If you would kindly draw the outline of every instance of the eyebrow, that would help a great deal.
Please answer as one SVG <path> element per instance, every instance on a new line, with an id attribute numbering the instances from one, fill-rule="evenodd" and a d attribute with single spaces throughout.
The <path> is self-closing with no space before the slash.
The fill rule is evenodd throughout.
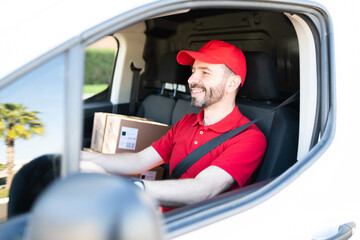
<path id="1" fill-rule="evenodd" d="M 197 67 L 197 69 L 206 70 L 212 72 L 212 70 L 210 68 L 206 67 L 199 66 L 201 67 Z M 193 65 L 192 70 L 194 70 L 195 69 Z"/>

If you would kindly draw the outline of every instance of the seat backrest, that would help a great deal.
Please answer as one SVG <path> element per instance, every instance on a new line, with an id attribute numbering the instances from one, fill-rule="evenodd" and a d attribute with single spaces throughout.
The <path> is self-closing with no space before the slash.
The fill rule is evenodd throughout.
<path id="1" fill-rule="evenodd" d="M 172 122 L 172 116 L 174 107 L 176 102 L 173 98 L 177 92 L 174 89 L 174 94 L 171 99 L 171 97 L 161 95 L 151 95 L 147 96 L 141 104 L 138 111 L 136 115 L 142 117 L 152 120 L 170 125 Z M 165 83 L 183 84 L 186 82 L 189 68 L 181 65 L 177 63 L 176 58 L 176 53 L 171 52 L 166 54 L 162 57 L 160 67 L 158 79 L 163 85 L 162 93 L 164 90 Z"/>
<path id="2" fill-rule="evenodd" d="M 176 60 L 177 52 L 171 52 L 164 54 L 161 58 L 158 80 L 159 80 L 163 83 L 185 84 L 188 78 L 190 73 L 190 69 L 189 66 L 180 65 Z"/>
<path id="3" fill-rule="evenodd" d="M 177 121 L 181 119 L 185 114 L 194 113 L 199 113 L 201 109 L 192 107 L 189 100 L 178 99 L 173 110 L 172 119 L 172 125 L 175 125 Z"/>
<path id="4" fill-rule="evenodd" d="M 267 149 L 263 160 L 254 177 L 254 181 L 259 181 L 280 175 L 284 171 L 296 162 L 298 137 L 298 112 L 294 106 L 285 106 L 270 114 L 256 124 L 264 134 L 267 140 Z M 264 115 L 270 110 L 279 104 L 279 81 L 275 61 L 267 54 L 259 52 L 249 52 L 244 54 L 246 55 L 248 71 L 244 85 L 239 91 L 236 103 L 242 113 L 252 120 Z"/>
<path id="5" fill-rule="evenodd" d="M 31 161 L 22 167 L 16 174 L 13 179 L 9 193 L 8 214 L 8 219 L 30 211 L 35 201 L 48 185 L 56 179 L 60 177 L 60 171 L 61 155 L 50 155 L 43 155 Z"/>
<path id="6" fill-rule="evenodd" d="M 143 117 L 154 121 L 159 122 L 170 125 L 171 124 L 172 114 L 175 104 L 175 100 L 171 98 L 160 95 L 150 95 L 144 99 L 139 108 L 137 115 L 139 117 Z"/>

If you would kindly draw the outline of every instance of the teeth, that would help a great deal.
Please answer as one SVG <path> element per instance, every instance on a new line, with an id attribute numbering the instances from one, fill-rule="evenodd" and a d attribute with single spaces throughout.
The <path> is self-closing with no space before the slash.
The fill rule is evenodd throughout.
<path id="1" fill-rule="evenodd" d="M 198 93 L 202 92 L 202 90 L 192 90 L 193 93 Z"/>

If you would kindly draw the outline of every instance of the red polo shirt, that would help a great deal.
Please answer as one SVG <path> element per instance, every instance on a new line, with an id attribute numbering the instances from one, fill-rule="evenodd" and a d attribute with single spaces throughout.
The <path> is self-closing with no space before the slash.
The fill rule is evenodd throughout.
<path id="1" fill-rule="evenodd" d="M 224 170 L 232 176 L 236 181 L 239 187 L 243 186 L 249 181 L 251 176 L 262 160 L 266 147 L 266 139 L 260 130 L 253 124 L 243 132 L 225 142 L 214 149 L 199 160 L 182 175 L 179 179 L 190 178 L 194 178 L 203 170 L 210 166 L 216 166 Z M 170 173 L 179 162 L 183 159 L 191 152 L 206 142 L 224 133 L 249 122 L 247 118 L 240 113 L 237 106 L 231 113 L 219 122 L 208 126 L 203 125 L 204 112 L 203 110 L 198 114 L 187 114 L 180 120 L 160 139 L 152 144 L 152 145 L 166 163 L 170 162 Z"/>

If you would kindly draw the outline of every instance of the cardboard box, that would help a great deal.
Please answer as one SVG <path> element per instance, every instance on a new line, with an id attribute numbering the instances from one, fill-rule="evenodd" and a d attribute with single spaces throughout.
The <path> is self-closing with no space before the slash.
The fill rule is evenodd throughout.
<path id="1" fill-rule="evenodd" d="M 169 125 L 164 124 L 148 120 L 144 118 L 134 117 L 124 115 L 96 112 L 94 117 L 94 121 L 91 144 L 91 149 L 100 152 L 110 154 L 125 152 L 138 152 L 149 146 L 155 141 L 159 139 L 170 129 Z"/>
<path id="2" fill-rule="evenodd" d="M 94 114 L 93 128 L 91 142 L 91 149 L 98 152 L 102 152 L 102 148 L 104 136 L 105 129 L 107 116 L 107 113 L 98 112 Z"/>
<path id="3" fill-rule="evenodd" d="M 112 154 L 124 152 L 138 152 L 149 146 L 155 141 L 159 139 L 170 129 L 169 125 L 164 124 L 152 121 L 142 118 L 116 114 L 97 112 L 94 117 L 94 121 L 91 144 L 91 150 L 108 154 Z M 164 170 L 162 167 L 156 167 L 140 175 L 136 176 L 142 179 L 151 180 L 158 180 L 162 179 Z"/>
<path id="4" fill-rule="evenodd" d="M 103 152 L 103 148 L 104 138 L 108 116 L 112 115 L 115 116 L 120 116 L 125 118 L 129 118 L 142 120 L 146 121 L 148 119 L 142 118 L 125 116 L 125 115 L 114 114 L 110 113 L 96 112 L 94 115 L 93 127 L 91 143 L 91 149 L 98 152 Z"/>

